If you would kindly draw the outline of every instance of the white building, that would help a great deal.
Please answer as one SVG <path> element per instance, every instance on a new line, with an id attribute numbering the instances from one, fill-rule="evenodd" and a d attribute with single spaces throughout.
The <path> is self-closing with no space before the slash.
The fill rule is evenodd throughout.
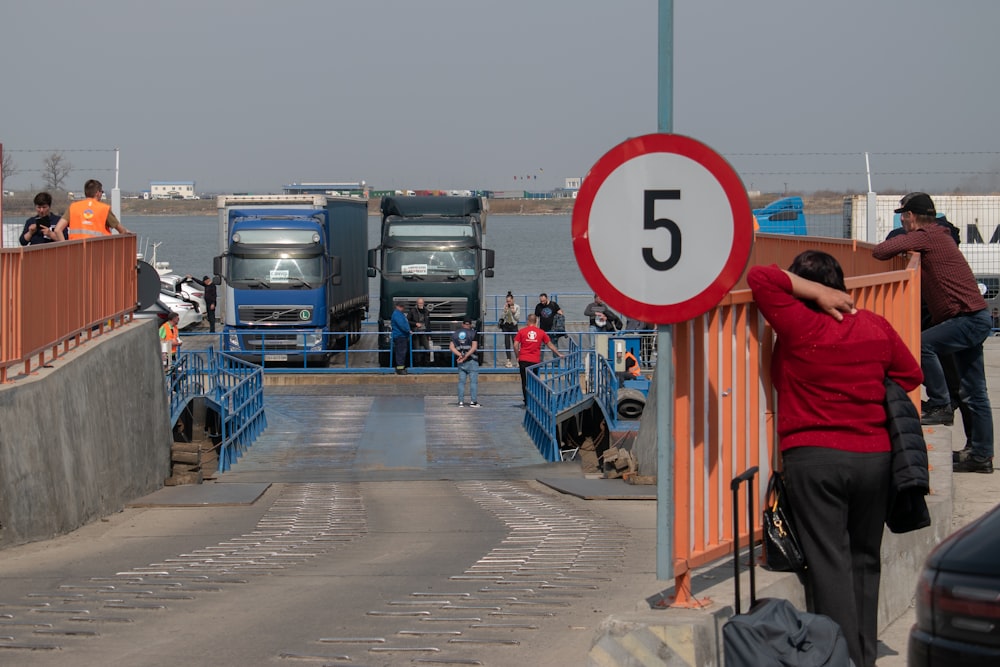
<path id="1" fill-rule="evenodd" d="M 151 199 L 195 199 L 195 181 L 151 181 L 149 191 Z"/>

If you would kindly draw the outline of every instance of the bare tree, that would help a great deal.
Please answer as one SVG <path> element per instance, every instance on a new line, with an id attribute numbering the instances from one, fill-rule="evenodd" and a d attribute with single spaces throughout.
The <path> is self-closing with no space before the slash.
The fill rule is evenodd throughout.
<path id="1" fill-rule="evenodd" d="M 43 164 L 42 175 L 48 191 L 57 191 L 64 190 L 63 185 L 72 169 L 72 166 L 66 158 L 60 152 L 55 152 L 44 159 Z"/>
<path id="2" fill-rule="evenodd" d="M 2 164 L 0 164 L 0 180 L 5 181 L 19 172 L 14 161 L 12 153 L 4 152 L 2 159 Z"/>

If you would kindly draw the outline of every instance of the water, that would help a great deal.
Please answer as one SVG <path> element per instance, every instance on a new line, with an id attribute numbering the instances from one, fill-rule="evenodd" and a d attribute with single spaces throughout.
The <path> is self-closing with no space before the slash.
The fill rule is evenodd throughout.
<path id="1" fill-rule="evenodd" d="M 588 295 L 591 291 L 577 265 L 571 242 L 571 216 L 513 216 L 491 215 L 487 221 L 486 245 L 496 251 L 495 277 L 486 281 L 486 294 L 503 296 L 509 289 L 516 295 L 525 295 L 525 303 L 533 307 L 538 293 Z M 174 273 L 199 277 L 211 273 L 213 260 L 218 253 L 218 217 L 214 216 L 123 216 L 123 223 L 138 236 L 138 251 L 150 260 L 154 243 L 160 243 L 156 250 L 157 261 L 168 261 Z M 842 214 L 824 215 L 807 220 L 811 233 L 823 236 L 839 237 L 842 233 Z M 6 218 L 4 224 L 3 237 L 4 247 L 15 247 L 23 222 Z M 380 228 L 379 216 L 371 216 L 369 220 L 368 248 L 377 246 Z M 373 301 L 378 293 L 378 279 L 370 279 L 369 286 Z"/>
<path id="2" fill-rule="evenodd" d="M 496 251 L 495 277 L 486 281 L 486 294 L 504 294 L 508 291 L 536 297 L 539 292 L 558 293 L 585 293 L 590 290 L 579 270 L 573 253 L 570 232 L 571 216 L 495 216 L 488 217 L 486 245 Z M 138 251 L 150 259 L 153 243 L 159 243 L 156 252 L 158 261 L 168 261 L 174 273 L 199 277 L 211 273 L 213 260 L 218 253 L 217 216 L 123 216 L 123 224 L 138 236 Z M 369 247 L 378 246 L 380 221 L 376 215 L 369 218 Z M 373 296 L 378 294 L 378 279 L 370 279 L 370 291 Z M 8 236 L 15 239 L 20 226 Z"/>

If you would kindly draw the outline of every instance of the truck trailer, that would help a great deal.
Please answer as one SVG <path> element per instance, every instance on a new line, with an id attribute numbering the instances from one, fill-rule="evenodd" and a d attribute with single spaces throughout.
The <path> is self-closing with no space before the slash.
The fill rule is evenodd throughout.
<path id="1" fill-rule="evenodd" d="M 427 359 L 414 359 L 419 363 L 426 361 L 438 365 L 450 365 L 449 342 L 451 333 L 460 328 L 465 317 L 471 320 L 477 332 L 482 332 L 484 317 L 484 279 L 494 275 L 494 250 L 484 248 L 487 203 L 478 197 L 413 196 L 384 196 L 381 201 L 381 228 L 380 245 L 368 251 L 368 276 L 379 276 L 379 362 L 384 368 L 390 365 L 390 319 L 396 303 L 401 303 L 408 310 L 414 306 L 418 298 L 423 298 L 429 314 L 430 353 Z"/>
<path id="2" fill-rule="evenodd" d="M 354 343 L 365 321 L 369 296 L 365 257 L 367 242 L 367 200 L 358 197 L 307 195 L 224 195 L 217 198 L 220 255 L 214 259 L 214 271 L 220 279 L 218 308 L 223 326 L 222 350 L 254 363 L 328 364 L 334 347 L 342 348 L 349 331 Z"/>

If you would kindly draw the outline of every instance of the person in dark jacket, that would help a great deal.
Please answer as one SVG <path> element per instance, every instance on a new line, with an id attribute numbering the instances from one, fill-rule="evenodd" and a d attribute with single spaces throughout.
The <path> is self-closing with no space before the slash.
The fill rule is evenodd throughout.
<path id="1" fill-rule="evenodd" d="M 187 274 L 184 281 L 193 282 L 203 287 L 203 295 L 205 300 L 207 312 L 204 314 L 208 321 L 209 329 L 209 333 L 215 333 L 216 310 L 217 298 L 217 288 L 211 276 L 206 275 L 200 280 Z"/>
<path id="2" fill-rule="evenodd" d="M 47 244 L 59 240 L 55 234 L 55 228 L 61 216 L 51 214 L 52 196 L 46 192 L 39 192 L 34 198 L 34 203 L 37 214 L 26 221 L 19 239 L 20 246 Z"/>
<path id="3" fill-rule="evenodd" d="M 429 313 L 423 298 L 417 298 L 415 306 L 408 312 L 408 319 L 412 332 L 411 344 L 413 349 L 413 362 L 415 366 L 426 366 L 430 364 L 430 340 Z"/>

